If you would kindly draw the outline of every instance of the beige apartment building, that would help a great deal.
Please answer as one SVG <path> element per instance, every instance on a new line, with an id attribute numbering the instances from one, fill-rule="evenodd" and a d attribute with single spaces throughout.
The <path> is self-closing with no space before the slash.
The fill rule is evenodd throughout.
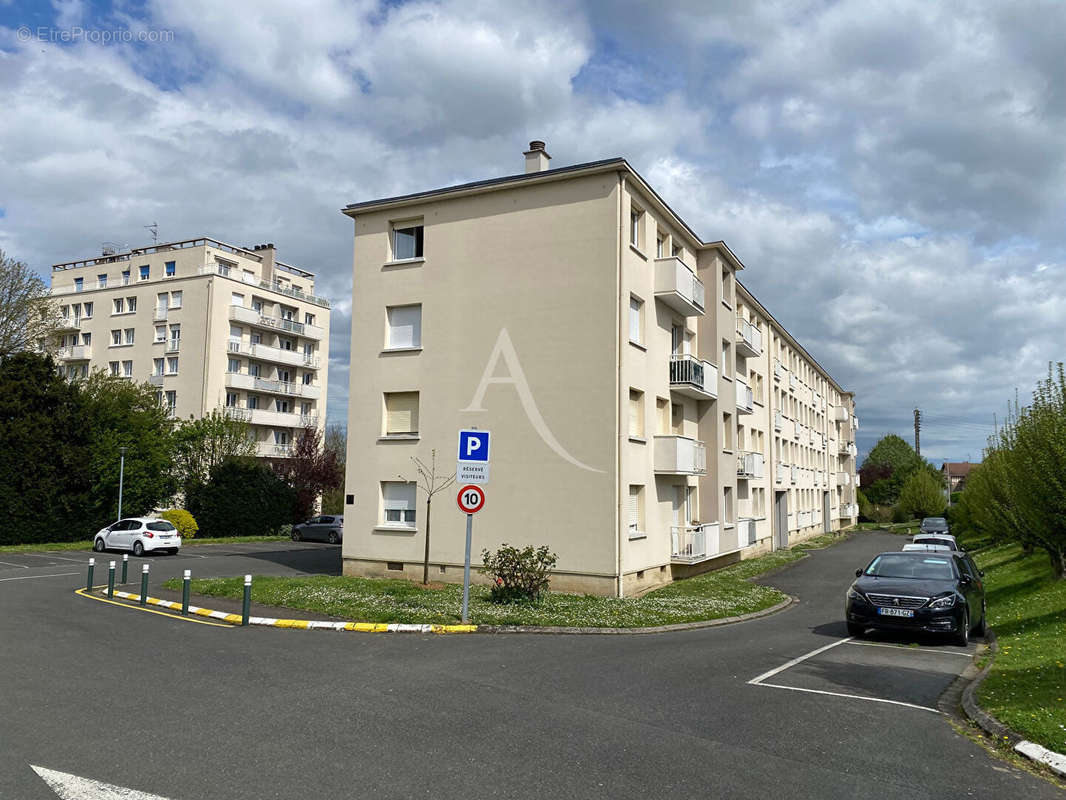
<path id="1" fill-rule="evenodd" d="M 330 302 L 314 294 L 314 274 L 277 260 L 273 243 L 243 249 L 204 237 L 118 252 L 109 247 L 98 257 L 52 266 L 52 291 L 62 315 L 58 356 L 61 372 L 71 378 L 84 377 L 97 367 L 121 378 L 152 383 L 173 416 L 188 420 L 218 409 L 249 422 L 260 457 L 288 458 L 297 435 L 306 427 L 325 428 Z"/>
<path id="2" fill-rule="evenodd" d="M 486 506 L 474 518 L 474 555 L 503 543 L 547 545 L 559 555 L 553 588 L 623 596 L 852 523 L 855 517 L 854 400 L 736 279 L 744 265 L 723 242 L 704 242 L 622 158 L 551 169 L 543 145 L 534 141 L 526 155 L 525 174 L 346 206 L 343 212 L 354 220 L 354 282 L 344 556 L 345 574 L 420 577 L 425 538 L 425 494 L 415 486 L 412 456 L 427 460 L 435 449 L 440 472 L 451 471 L 459 429 L 477 427 L 493 434 Z M 451 495 L 433 510 L 430 558 L 436 580 L 461 580 L 466 522 Z"/>

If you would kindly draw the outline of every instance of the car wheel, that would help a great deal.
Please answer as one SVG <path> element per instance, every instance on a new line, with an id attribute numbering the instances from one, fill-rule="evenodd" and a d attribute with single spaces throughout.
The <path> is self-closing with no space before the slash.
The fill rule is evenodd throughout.
<path id="1" fill-rule="evenodd" d="M 332 545 L 336 545 L 339 541 L 338 535 L 335 531 L 331 531 L 328 536 L 328 542 Z"/>
<path id="2" fill-rule="evenodd" d="M 865 633 L 865 627 L 859 623 L 846 622 L 847 633 L 851 636 L 857 638 L 862 638 Z"/>
<path id="3" fill-rule="evenodd" d="M 964 647 L 968 646 L 970 630 L 970 622 L 968 610 L 965 610 L 961 626 L 955 637 L 955 643 L 960 646 Z"/>
<path id="4" fill-rule="evenodd" d="M 973 633 L 977 636 L 984 637 L 986 634 L 987 624 L 986 626 L 987 614 L 987 608 L 984 602 L 982 604 L 982 609 L 981 620 L 975 627 Z"/>
<path id="5" fill-rule="evenodd" d="M 102 537 L 98 537 L 94 542 L 93 547 L 94 552 L 104 552 L 105 548 L 105 543 Z"/>
<path id="6" fill-rule="evenodd" d="M 133 545 L 133 554 L 138 557 L 143 556 L 144 552 L 144 546 L 140 541 L 136 541 Z"/>
<path id="7" fill-rule="evenodd" d="M 291 533 L 291 540 L 297 542 L 301 541 L 302 537 L 300 532 L 294 528 Z"/>

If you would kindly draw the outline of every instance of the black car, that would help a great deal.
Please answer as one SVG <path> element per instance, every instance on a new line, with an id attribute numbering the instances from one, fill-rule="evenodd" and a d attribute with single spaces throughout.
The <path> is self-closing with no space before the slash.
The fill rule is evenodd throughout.
<path id="1" fill-rule="evenodd" d="M 950 529 L 946 519 L 942 517 L 931 517 L 922 519 L 919 529 L 920 533 L 925 534 L 950 534 Z"/>
<path id="2" fill-rule="evenodd" d="M 845 610 L 848 634 L 860 638 L 868 628 L 951 634 L 956 644 L 967 645 L 971 631 L 983 636 L 986 622 L 983 575 L 966 552 L 883 552 L 874 558 L 867 567 L 856 571 L 856 579 L 847 592 Z"/>

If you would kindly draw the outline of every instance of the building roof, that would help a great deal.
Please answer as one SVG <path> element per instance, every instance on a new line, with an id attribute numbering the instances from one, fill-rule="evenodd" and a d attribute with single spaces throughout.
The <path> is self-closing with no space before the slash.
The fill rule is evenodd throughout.
<path id="1" fill-rule="evenodd" d="M 952 476 L 963 477 L 967 477 L 972 470 L 979 465 L 979 463 L 963 462 L 944 462 L 941 470 Z"/>

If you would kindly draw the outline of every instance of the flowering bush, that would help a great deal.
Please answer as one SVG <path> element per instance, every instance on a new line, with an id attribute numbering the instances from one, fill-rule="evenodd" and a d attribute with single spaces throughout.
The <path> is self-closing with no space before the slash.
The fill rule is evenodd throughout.
<path id="1" fill-rule="evenodd" d="M 196 521 L 192 514 L 186 510 L 182 509 L 169 509 L 161 513 L 160 517 L 174 525 L 182 539 L 190 539 L 194 538 L 199 529 Z"/>
<path id="2" fill-rule="evenodd" d="M 557 555 L 549 551 L 547 546 L 518 548 L 505 544 L 494 553 L 487 550 L 482 551 L 483 566 L 481 572 L 493 577 L 490 600 L 497 603 L 528 603 L 535 604 L 548 592 L 550 579 L 548 575 L 557 562 Z"/>

